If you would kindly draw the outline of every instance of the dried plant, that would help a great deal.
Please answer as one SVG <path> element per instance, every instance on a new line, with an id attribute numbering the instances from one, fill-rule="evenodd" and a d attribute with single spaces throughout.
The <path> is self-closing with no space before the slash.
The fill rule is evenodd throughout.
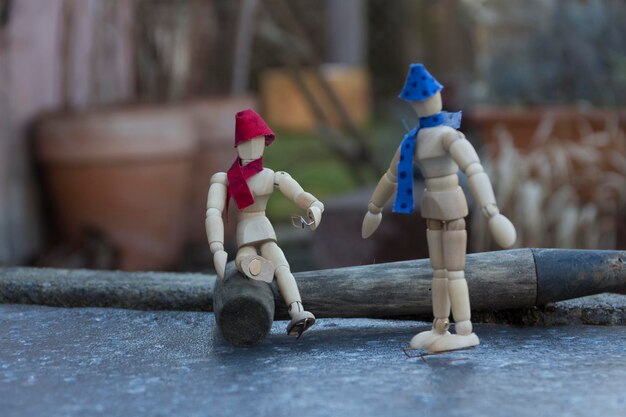
<path id="1" fill-rule="evenodd" d="M 207 74 L 214 64 L 214 55 L 215 41 L 218 29 L 213 2 L 209 0 L 134 0 L 134 12 L 136 16 L 133 43 L 135 54 L 138 99 L 156 101 L 173 101 L 199 95 L 208 91 Z"/>
<path id="2" fill-rule="evenodd" d="M 604 131 L 594 131 L 589 123 L 582 117 L 575 122 L 580 138 L 560 138 L 555 135 L 555 127 L 559 121 L 554 115 L 547 115 L 541 122 L 533 136 L 529 152 L 514 148 L 512 134 L 503 126 L 498 127 L 497 138 L 498 154 L 491 162 L 484 165 L 494 182 L 496 197 L 502 212 L 512 220 L 518 231 L 517 245 L 523 247 L 546 247 L 614 249 L 616 240 L 616 225 L 626 206 L 626 135 L 620 128 L 617 117 L 608 119 Z M 477 209 L 472 218 L 474 231 L 472 244 L 475 251 L 495 249 L 489 235 L 485 220 Z"/>

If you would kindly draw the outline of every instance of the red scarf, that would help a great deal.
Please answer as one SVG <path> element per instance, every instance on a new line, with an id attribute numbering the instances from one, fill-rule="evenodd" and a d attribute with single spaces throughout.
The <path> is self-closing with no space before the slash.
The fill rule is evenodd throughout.
<path id="1" fill-rule="evenodd" d="M 231 167 L 227 172 L 228 183 L 227 192 L 226 213 L 228 213 L 228 208 L 231 195 L 236 203 L 239 210 L 246 208 L 254 203 L 254 198 L 248 186 L 246 181 L 250 178 L 263 170 L 262 157 L 251 162 L 244 166 L 241 165 L 241 159 L 237 158 Z"/>

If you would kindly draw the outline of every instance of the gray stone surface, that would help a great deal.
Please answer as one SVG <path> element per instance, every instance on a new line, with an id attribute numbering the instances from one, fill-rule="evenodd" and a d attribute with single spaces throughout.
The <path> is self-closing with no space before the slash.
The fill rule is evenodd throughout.
<path id="1" fill-rule="evenodd" d="M 515 327 L 486 324 L 475 326 L 483 344 L 475 350 L 429 357 L 426 361 L 406 358 L 401 348 L 418 329 L 429 326 L 425 323 L 356 319 L 323 319 L 298 341 L 283 334 L 287 322 L 276 322 L 270 336 L 256 348 L 233 348 L 215 333 L 213 314 L 197 312 L 150 312 L 114 309 L 83 308 L 71 309 L 21 305 L 0 305 L 0 413 L 1 417 L 26 416 L 252 416 L 509 416 L 585 416 L 626 417 L 626 327 L 567 326 L 555 327 Z"/>

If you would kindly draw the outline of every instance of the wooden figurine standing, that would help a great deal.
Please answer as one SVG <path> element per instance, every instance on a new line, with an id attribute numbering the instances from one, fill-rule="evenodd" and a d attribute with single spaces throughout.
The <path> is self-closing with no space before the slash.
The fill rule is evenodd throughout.
<path id="1" fill-rule="evenodd" d="M 291 320 L 287 329 L 288 334 L 299 336 L 316 322 L 314 315 L 304 309 L 298 288 L 287 261 L 277 242 L 275 231 L 265 213 L 267 203 L 274 189 L 278 189 L 288 198 L 301 208 L 307 210 L 308 224 L 314 231 L 319 225 L 324 208 L 323 204 L 311 194 L 304 191 L 300 185 L 285 172 L 276 172 L 262 166 L 262 158 L 265 147 L 270 145 L 275 139 L 275 135 L 257 113 L 250 109 L 236 113 L 235 146 L 239 155 L 227 173 L 222 172 L 213 174 L 208 194 L 205 226 L 215 268 L 220 279 L 224 279 L 225 268 L 228 256 L 224 249 L 224 232 L 223 213 L 228 211 L 228 206 L 231 196 L 239 208 L 236 234 L 238 249 L 235 262 L 237 269 L 249 278 L 269 282 L 275 277 L 280 291 L 287 305 Z"/>
<path id="2" fill-rule="evenodd" d="M 459 185 L 457 172 L 460 168 L 468 178 L 470 189 L 481 211 L 489 220 L 489 228 L 496 242 L 504 248 L 512 246 L 516 239 L 515 228 L 507 218 L 499 213 L 490 179 L 484 171 L 476 151 L 462 133 L 456 130 L 460 125 L 461 113 L 443 113 L 440 91 L 443 87 L 426 69 L 422 64 L 412 64 L 400 97 L 410 102 L 419 118 L 419 124 L 405 136 L 387 171 L 379 181 L 370 201 L 362 226 L 362 237 L 367 238 L 374 233 L 382 219 L 382 210 L 395 191 L 396 195 L 393 212 L 411 213 L 414 207 L 413 196 L 413 163 L 418 164 L 425 179 L 425 189 L 421 202 L 421 214 L 427 221 L 427 238 L 431 265 L 433 270 L 432 289 L 432 299 L 434 320 L 431 330 L 419 333 L 411 339 L 411 348 L 440 352 L 468 348 L 479 344 L 479 340 L 472 328 L 468 287 L 464 274 L 467 236 L 464 218 L 468 215 L 467 201 Z M 456 335 L 448 332 L 450 309 L 455 321 Z"/>

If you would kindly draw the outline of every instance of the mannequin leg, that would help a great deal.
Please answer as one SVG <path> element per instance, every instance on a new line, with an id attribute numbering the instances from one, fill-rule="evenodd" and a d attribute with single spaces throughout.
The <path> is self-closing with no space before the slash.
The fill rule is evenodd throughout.
<path id="1" fill-rule="evenodd" d="M 274 265 L 267 259 L 258 255 L 256 246 L 246 245 L 248 246 L 243 246 L 238 250 L 235 261 L 237 269 L 243 274 L 249 278 L 266 282 L 271 283 L 274 277 Z"/>
<path id="2" fill-rule="evenodd" d="M 468 288 L 464 273 L 467 238 L 464 218 L 447 222 L 443 232 L 443 245 L 444 261 L 447 272 L 448 282 L 448 289 L 452 313 L 455 323 L 456 334 L 443 337 L 429 346 L 430 351 L 442 351 L 460 349 L 478 345 L 480 340 L 472 331 L 471 312 Z"/>
<path id="3" fill-rule="evenodd" d="M 422 332 L 413 337 L 410 344 L 412 348 L 421 349 L 426 349 L 436 340 L 442 336 L 448 334 L 450 307 L 450 303 L 448 291 L 448 279 L 444 261 L 443 242 L 443 222 L 429 219 L 427 221 L 427 237 L 430 261 L 433 272 L 433 278 L 431 287 L 432 295 L 433 312 L 434 318 L 432 330 Z"/>
<path id="4" fill-rule="evenodd" d="M 272 262 L 275 267 L 275 275 L 279 289 L 288 307 L 288 310 L 291 320 L 287 330 L 289 334 L 297 334 L 298 336 L 313 325 L 315 321 L 315 316 L 311 313 L 304 310 L 296 281 L 292 274 L 288 263 L 282 251 L 274 240 L 262 244 L 261 249 L 261 255 Z"/>
<path id="5" fill-rule="evenodd" d="M 237 269 L 245 275 L 246 274 L 242 269 L 241 263 L 244 258 L 257 255 L 257 249 L 253 246 L 243 246 L 238 249 L 236 256 L 235 262 Z"/>

